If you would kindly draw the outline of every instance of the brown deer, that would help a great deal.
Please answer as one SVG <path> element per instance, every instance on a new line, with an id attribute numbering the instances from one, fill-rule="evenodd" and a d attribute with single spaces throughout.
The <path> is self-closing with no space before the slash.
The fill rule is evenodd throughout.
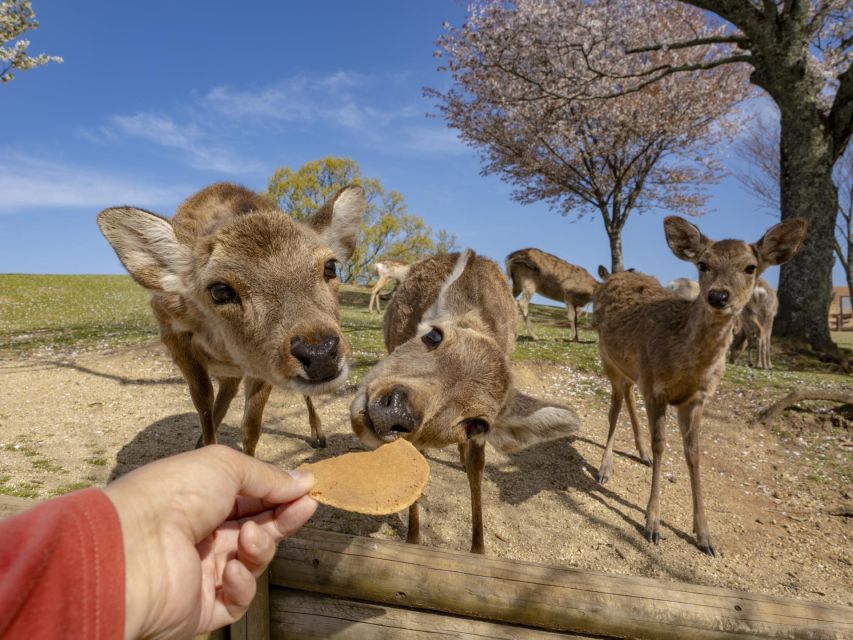
<path id="1" fill-rule="evenodd" d="M 774 289 L 766 280 L 759 278 L 758 282 L 748 303 L 741 312 L 739 326 L 735 332 L 734 340 L 731 347 L 730 362 L 735 364 L 744 350 L 748 349 L 749 364 L 753 366 L 752 349 L 753 345 L 757 345 L 757 367 L 764 369 L 772 369 L 770 344 L 773 325 L 778 308 L 778 298 Z"/>
<path id="2" fill-rule="evenodd" d="M 695 263 L 699 272 L 700 295 L 691 301 L 677 297 L 660 285 L 656 279 L 642 274 L 625 272 L 612 275 L 597 289 L 594 301 L 593 322 L 599 333 L 599 348 L 602 366 L 612 386 L 608 438 L 597 480 L 605 484 L 611 472 L 614 435 L 623 399 L 627 400 L 631 420 L 638 433 L 632 398 L 632 387 L 636 384 L 644 397 L 652 439 L 653 467 L 651 492 L 646 514 L 645 537 L 656 545 L 659 541 L 660 484 L 665 440 L 665 416 L 668 405 L 675 405 L 691 483 L 693 502 L 693 528 L 700 549 L 711 556 L 715 554 L 705 516 L 699 470 L 699 439 L 704 403 L 714 392 L 725 370 L 726 353 L 733 338 L 732 327 L 739 313 L 749 301 L 759 276 L 767 267 L 784 263 L 797 254 L 806 235 L 806 222 L 802 219 L 790 219 L 774 226 L 758 241 L 751 245 L 738 240 L 711 241 L 697 227 L 679 217 L 666 217 L 664 226 L 667 243 L 677 258 Z M 647 458 L 638 441 L 640 457 Z"/>
<path id="3" fill-rule="evenodd" d="M 390 281 L 394 281 L 398 285 L 404 280 L 408 272 L 410 266 L 408 263 L 397 260 L 386 259 L 374 263 L 374 269 L 379 277 L 375 285 L 372 287 L 368 310 L 371 314 L 375 307 L 376 313 L 381 313 L 379 297 L 379 293 L 383 286 Z"/>
<path id="4" fill-rule="evenodd" d="M 598 282 L 583 268 L 569 263 L 553 255 L 535 248 L 527 248 L 510 253 L 505 260 L 506 271 L 512 281 L 512 293 L 514 297 L 520 296 L 518 301 L 527 331 L 531 338 L 537 339 L 531 327 L 529 319 L 529 302 L 535 293 L 566 304 L 568 318 L 574 341 L 579 341 L 577 323 L 578 309 L 586 305 L 591 301 Z"/>
<path id="5" fill-rule="evenodd" d="M 345 187 L 304 221 L 296 223 L 266 198 L 238 185 L 219 183 L 206 188 L 181 203 L 171 221 L 139 208 L 121 207 L 101 211 L 97 223 L 131 276 L 151 293 L 151 305 L 160 328 L 161 339 L 184 376 L 200 420 L 201 437 L 197 446 L 215 443 L 217 429 L 244 377 L 245 407 L 241 426 L 243 451 L 253 456 L 260 433 L 262 414 L 273 384 L 305 394 L 314 446 L 325 446 L 325 437 L 309 396 L 333 391 L 346 381 L 348 345 L 340 329 L 337 299 L 338 280 L 336 265 L 350 258 L 367 202 L 362 187 Z M 220 382 L 214 399 L 211 376 Z"/>
<path id="6" fill-rule="evenodd" d="M 687 278 L 677 278 L 667 283 L 666 288 L 678 297 L 688 300 L 692 300 L 698 297 L 700 292 L 700 289 L 698 281 Z"/>
<path id="7" fill-rule="evenodd" d="M 528 396 L 513 388 L 510 360 L 516 341 L 517 309 L 509 287 L 497 264 L 470 251 L 436 256 L 413 263 L 408 276 L 396 290 L 385 312 L 384 339 L 389 354 L 367 374 L 350 406 L 352 429 L 363 442 L 374 447 L 403 436 L 420 450 L 457 444 L 469 481 L 472 509 L 472 552 L 484 553 L 484 540 L 481 489 L 485 460 L 486 441 L 502 451 L 512 451 L 539 441 L 561 437 L 576 430 L 580 422 L 574 410 Z M 410 506 L 407 542 L 420 542 L 418 503 Z"/>

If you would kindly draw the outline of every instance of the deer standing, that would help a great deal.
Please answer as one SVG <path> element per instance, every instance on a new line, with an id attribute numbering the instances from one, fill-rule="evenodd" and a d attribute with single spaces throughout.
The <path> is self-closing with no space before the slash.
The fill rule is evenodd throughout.
<path id="1" fill-rule="evenodd" d="M 793 218 L 774 226 L 757 242 L 751 245 L 738 240 L 713 241 L 702 235 L 697 227 L 678 217 L 666 217 L 664 224 L 667 243 L 677 258 L 695 263 L 699 272 L 700 295 L 692 301 L 679 298 L 661 286 L 656 279 L 642 274 L 625 272 L 612 275 L 595 292 L 593 324 L 598 328 L 601 363 L 612 387 L 609 415 L 609 433 L 598 476 L 599 483 L 607 483 L 611 470 L 615 430 L 623 399 L 627 402 L 635 434 L 639 434 L 632 396 L 632 388 L 636 383 L 644 397 L 652 439 L 652 486 L 646 514 L 645 537 L 656 545 L 659 541 L 660 484 L 665 440 L 665 416 L 668 405 L 675 405 L 691 483 L 693 502 L 693 528 L 700 549 L 711 556 L 715 555 L 705 516 L 699 470 L 699 437 L 705 400 L 713 394 L 724 372 L 726 353 L 733 337 L 733 323 L 750 298 L 759 276 L 767 267 L 784 263 L 797 254 L 806 235 L 806 221 Z M 649 458 L 637 440 L 638 452 L 645 461 Z"/>
<path id="2" fill-rule="evenodd" d="M 348 345 L 339 327 L 337 264 L 349 258 L 367 204 L 362 187 L 345 187 L 306 220 L 296 223 L 267 199 L 237 184 L 217 183 L 182 202 L 171 221 L 140 209 L 125 206 L 101 211 L 97 223 L 131 276 L 151 293 L 151 305 L 159 325 L 161 338 L 186 380 L 200 421 L 201 437 L 197 446 L 215 443 L 217 429 L 244 377 L 245 407 L 241 425 L 243 452 L 253 456 L 260 433 L 263 410 L 273 384 L 305 394 L 314 446 L 325 446 L 325 437 L 309 396 L 333 391 L 346 381 Z M 218 379 L 218 391 L 214 399 L 211 377 Z"/>
<path id="3" fill-rule="evenodd" d="M 486 441 L 502 451 L 512 451 L 540 441 L 561 437 L 577 430 L 579 419 L 572 409 L 528 396 L 513 388 L 510 359 L 516 341 L 517 309 L 508 284 L 497 264 L 470 251 L 432 257 L 413 264 L 407 278 L 396 290 L 385 312 L 384 335 L 388 355 L 367 374 L 350 406 L 352 429 L 363 442 L 374 447 L 403 436 L 420 450 L 457 444 L 469 481 L 472 509 L 472 552 L 484 553 L 481 486 L 485 462 Z M 420 543 L 418 502 L 409 509 L 407 542 Z"/>
<path id="4" fill-rule="evenodd" d="M 376 313 L 381 313 L 379 297 L 379 292 L 386 283 L 393 280 L 397 286 L 404 280 L 409 270 L 410 264 L 397 260 L 385 259 L 374 264 L 374 268 L 379 278 L 371 291 L 371 295 L 368 309 L 371 314 L 375 306 Z"/>
<path id="5" fill-rule="evenodd" d="M 778 298 L 775 291 L 766 280 L 759 278 L 758 282 L 749 301 L 740 314 L 740 327 L 736 330 L 730 353 L 730 362 L 735 364 L 744 351 L 748 349 L 749 364 L 753 365 L 752 352 L 753 345 L 757 343 L 757 367 L 764 369 L 772 369 L 770 345 L 773 325 L 778 308 Z"/>
<path id="6" fill-rule="evenodd" d="M 531 327 L 529 319 L 529 302 L 535 293 L 566 304 L 568 318 L 574 341 L 579 341 L 577 325 L 578 309 L 591 301 L 598 282 L 583 268 L 569 263 L 553 255 L 535 248 L 526 248 L 511 253 L 506 257 L 505 264 L 507 273 L 512 281 L 512 293 L 515 298 L 521 295 L 518 301 L 527 331 L 531 338 L 537 339 Z"/>

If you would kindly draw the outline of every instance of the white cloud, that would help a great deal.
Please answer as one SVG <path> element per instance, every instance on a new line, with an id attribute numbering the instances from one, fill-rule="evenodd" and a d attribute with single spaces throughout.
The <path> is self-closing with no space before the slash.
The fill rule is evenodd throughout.
<path id="1" fill-rule="evenodd" d="M 256 163 L 239 157 L 227 148 L 209 141 L 211 136 L 195 123 L 180 125 L 170 117 L 146 113 L 139 113 L 130 116 L 119 115 L 113 116 L 112 123 L 115 130 L 126 135 L 139 138 L 167 148 L 174 149 L 184 153 L 190 165 L 195 168 L 231 174 L 237 174 L 255 171 L 258 167 Z"/>
<path id="2" fill-rule="evenodd" d="M 172 208 L 193 190 L 185 185 L 160 185 L 146 184 L 135 177 L 120 176 L 72 164 L 64 164 L 5 151 L 0 156 L 0 213 L 14 213 L 33 208 L 75 208 L 90 207 L 95 212 L 105 207 L 126 204 L 156 209 L 166 207 Z"/>

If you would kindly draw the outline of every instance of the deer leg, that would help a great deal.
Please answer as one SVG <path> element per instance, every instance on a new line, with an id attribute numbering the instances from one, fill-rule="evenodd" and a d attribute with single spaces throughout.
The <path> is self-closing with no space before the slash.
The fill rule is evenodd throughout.
<path id="1" fill-rule="evenodd" d="M 461 463 L 464 469 L 466 462 L 465 458 L 466 452 L 466 443 L 461 443 L 457 445 Z"/>
<path id="2" fill-rule="evenodd" d="M 531 327 L 529 319 L 529 302 L 532 297 L 533 293 L 526 290 L 522 291 L 522 292 L 518 302 L 525 324 L 528 335 L 534 340 L 538 340 Z"/>
<path id="3" fill-rule="evenodd" d="M 575 306 L 570 302 L 566 302 L 567 311 L 567 315 L 570 326 L 570 330 L 573 334 L 572 340 L 575 342 L 579 342 L 577 322 L 577 310 Z"/>
<path id="4" fill-rule="evenodd" d="M 745 331 L 742 328 L 735 336 L 732 343 L 729 361 L 730 363 L 735 364 L 742 355 L 744 350 L 748 347 L 748 337 Z"/>
<path id="5" fill-rule="evenodd" d="M 381 310 L 379 300 L 379 292 L 386 283 L 388 279 L 384 276 L 381 276 L 371 291 L 371 296 L 369 306 L 369 312 L 372 313 L 375 305 L 377 313 L 381 313 Z"/>
<path id="6" fill-rule="evenodd" d="M 215 397 L 212 414 L 213 430 L 215 434 L 225 416 L 230 405 L 238 390 L 241 378 L 225 377 L 217 378 L 218 384 L 218 390 Z M 196 444 L 196 448 L 202 447 L 203 443 L 202 436 L 200 436 Z"/>
<path id="7" fill-rule="evenodd" d="M 482 481 L 485 463 L 485 444 L 472 441 L 467 441 L 465 451 L 465 466 L 470 488 L 472 516 L 472 535 L 471 552 L 481 554 L 485 552 L 484 541 L 484 533 L 482 511 Z"/>
<path id="8" fill-rule="evenodd" d="M 643 395 L 645 398 L 652 439 L 653 465 L 652 484 L 646 515 L 646 522 L 644 534 L 647 540 L 657 545 L 660 539 L 659 525 L 660 517 L 660 497 L 662 464 L 665 448 L 665 427 L 666 403 L 665 399 Z"/>
<path id="9" fill-rule="evenodd" d="M 627 408 L 635 439 L 635 444 L 639 457 L 643 463 L 648 466 L 652 466 L 652 460 L 645 446 L 642 436 L 639 422 L 637 417 L 633 387 L 630 381 L 625 380 L 622 385 L 622 392 Z"/>
<path id="10" fill-rule="evenodd" d="M 419 509 L 419 501 L 415 501 L 409 508 L 408 515 L 408 528 L 406 542 L 413 544 L 421 544 Z"/>
<path id="11" fill-rule="evenodd" d="M 322 429 L 321 421 L 314 407 L 310 396 L 304 396 L 309 416 L 309 421 L 311 432 L 311 437 L 310 446 L 314 448 L 325 448 L 327 445 L 326 437 Z"/>
<path id="12" fill-rule="evenodd" d="M 248 455 L 254 457 L 256 447 L 260 436 L 263 412 L 271 391 L 271 385 L 259 379 L 253 378 L 246 378 L 244 391 L 245 395 L 245 404 L 243 418 L 241 425 L 243 452 Z"/>
<path id="13" fill-rule="evenodd" d="M 201 439 L 196 443 L 196 448 L 216 443 L 213 415 L 213 387 L 209 376 L 204 366 L 193 355 L 190 346 L 189 334 L 181 334 L 169 333 L 162 336 L 163 341 L 169 349 L 174 361 L 182 373 L 188 385 L 192 401 L 199 417 L 201 432 Z"/>
<path id="14" fill-rule="evenodd" d="M 598 483 L 605 484 L 609 479 L 612 468 L 613 449 L 615 438 L 615 433 L 622 404 L 622 387 L 611 379 L 611 397 L 609 413 L 608 412 L 609 428 L 606 446 L 604 451 L 597 478 Z"/>
<path id="15" fill-rule="evenodd" d="M 716 552 L 711 542 L 705 514 L 700 477 L 700 461 L 699 438 L 703 408 L 703 401 L 681 404 L 678 408 L 678 420 L 682 438 L 685 456 L 690 476 L 693 502 L 693 530 L 697 537 L 697 544 L 700 549 L 709 556 L 716 557 Z"/>

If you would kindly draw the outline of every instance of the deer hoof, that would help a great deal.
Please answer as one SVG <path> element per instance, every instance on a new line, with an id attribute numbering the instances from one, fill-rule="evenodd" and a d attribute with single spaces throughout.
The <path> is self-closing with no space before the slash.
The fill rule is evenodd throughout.
<path id="1" fill-rule="evenodd" d="M 327 442 L 326 437 L 325 435 L 309 441 L 309 445 L 313 448 L 327 448 Z"/>
<path id="2" fill-rule="evenodd" d="M 700 550 L 704 553 L 711 557 L 716 558 L 717 556 L 716 552 L 714 548 L 710 543 L 706 545 L 698 545 Z"/>
<path id="3" fill-rule="evenodd" d="M 605 471 L 599 471 L 599 472 L 596 479 L 599 484 L 603 485 L 607 483 L 609 479 L 609 472 Z"/>
<path id="4" fill-rule="evenodd" d="M 644 536 L 646 540 L 655 544 L 658 545 L 660 540 L 660 535 L 658 531 L 651 531 L 647 529 L 644 532 Z"/>
<path id="5" fill-rule="evenodd" d="M 652 459 L 647 454 L 645 455 L 641 455 L 640 457 L 641 463 L 645 465 L 646 466 L 651 467 L 652 465 Z"/>

